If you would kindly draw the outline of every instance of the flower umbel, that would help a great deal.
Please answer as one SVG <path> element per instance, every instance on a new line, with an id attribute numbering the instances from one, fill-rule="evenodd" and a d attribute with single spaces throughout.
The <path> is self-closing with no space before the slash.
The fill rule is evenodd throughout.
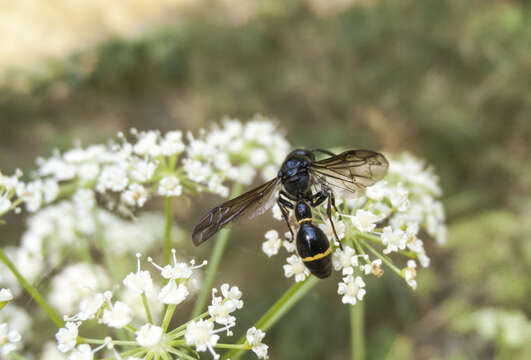
<path id="1" fill-rule="evenodd" d="M 171 263 L 162 267 L 149 260 L 160 272 L 160 279 L 168 283 L 160 292 L 153 291 L 158 285 L 148 270 L 142 270 L 140 265 L 141 255 L 137 253 L 137 271 L 127 275 L 122 282 L 126 288 L 143 301 L 145 314 L 148 322 L 143 321 L 133 309 L 133 305 L 122 301 L 112 301 L 113 294 L 109 291 L 93 294 L 81 302 L 79 312 L 70 317 L 65 317 L 67 324 L 56 333 L 58 351 L 68 353 L 69 358 L 76 359 L 92 358 L 94 353 L 105 347 L 111 347 L 117 358 L 122 358 L 126 354 L 134 352 L 136 356 L 155 356 L 169 359 L 172 355 L 187 354 L 192 346 L 199 352 L 208 351 L 217 360 L 220 356 L 215 349 L 218 345 L 222 348 L 226 348 L 228 344 L 219 344 L 219 333 L 223 332 L 228 336 L 232 335 L 230 329 L 236 325 L 235 311 L 243 308 L 242 294 L 238 287 L 223 283 L 219 289 L 212 289 L 212 301 L 207 311 L 198 318 L 177 326 L 173 329 L 169 327 L 173 313 L 177 305 L 187 297 L 181 295 L 181 288 L 187 289 L 187 284 L 199 267 L 205 264 L 196 266 L 194 261 L 187 262 L 178 262 L 174 249 Z M 99 339 L 86 339 L 80 335 L 80 329 L 86 321 L 97 321 L 106 326 L 112 334 L 112 328 L 120 328 L 131 334 L 135 341 L 118 341 L 110 337 Z M 262 359 L 267 355 L 267 346 L 261 343 L 264 333 L 260 332 L 252 338 L 254 342 L 249 342 L 248 349 L 252 349 Z M 151 316 L 152 306 L 162 309 L 163 305 L 167 305 L 160 324 L 156 323 Z M 97 348 L 91 349 L 89 344 L 101 344 Z M 119 287 L 114 287 L 116 292 Z"/>
<path id="2" fill-rule="evenodd" d="M 28 211 L 33 212 L 52 202 L 67 189 L 71 189 L 73 184 L 76 189 L 92 189 L 102 194 L 118 193 L 120 201 L 118 208 L 127 213 L 126 208 L 142 207 L 154 195 L 177 197 L 187 193 L 206 191 L 228 196 L 228 188 L 223 184 L 226 179 L 249 184 L 258 171 L 267 179 L 274 177 L 276 170 L 289 150 L 289 144 L 278 132 L 274 123 L 260 115 L 245 123 L 225 117 L 221 126 L 217 126 L 208 131 L 202 130 L 199 137 L 179 131 L 170 131 L 164 135 L 157 131 L 139 131 L 132 129 L 130 139 L 120 132 L 117 140 L 109 145 L 93 145 L 83 148 L 78 146 L 61 154 L 58 150 L 50 158 L 39 158 L 37 162 L 38 168 L 27 182 L 21 181 L 22 173 L 19 169 L 11 176 L 0 175 L 0 217 L 7 212 L 16 209 L 23 203 Z"/>
<path id="3" fill-rule="evenodd" d="M 338 285 L 338 292 L 342 297 L 343 303 L 355 304 L 364 298 L 365 293 L 363 276 L 375 275 L 380 278 L 384 273 L 384 266 L 388 267 L 414 289 L 416 288 L 416 259 L 424 267 L 429 266 L 429 258 L 424 249 L 424 242 L 418 236 L 422 228 L 440 243 L 444 243 L 446 228 L 444 224 L 444 213 L 441 203 L 437 199 L 441 194 L 437 179 L 431 168 L 426 168 L 422 162 L 407 154 L 397 158 L 391 158 L 389 170 L 385 179 L 367 188 L 364 195 L 350 198 L 344 191 L 338 191 L 335 196 L 338 209 L 332 211 L 332 218 L 342 246 L 336 242 L 326 211 L 323 207 L 314 208 L 312 221 L 323 230 L 332 244 L 332 264 L 335 271 L 341 271 L 343 278 Z M 276 230 L 269 230 L 265 236 L 266 240 L 262 245 L 262 250 L 270 257 L 277 254 L 282 246 L 290 251 L 294 251 L 294 242 L 280 239 Z M 296 282 L 302 281 L 310 274 L 298 255 L 291 255 L 287 260 L 288 264 L 283 266 L 285 277 L 294 277 Z M 402 271 L 394 262 L 403 262 L 406 256 L 407 266 Z M 273 208 L 273 217 L 281 221 L 279 209 Z"/>
<path id="4" fill-rule="evenodd" d="M 20 246 L 5 249 L 26 279 L 33 284 L 44 273 L 53 273 L 48 300 L 62 314 L 74 314 L 63 318 L 66 323 L 56 334 L 57 350 L 70 359 L 93 359 L 96 352 L 106 348 L 115 359 L 189 358 L 206 351 L 214 358 L 219 358 L 220 349 L 252 350 L 259 358 L 267 359 L 268 346 L 262 343 L 266 333 L 255 327 L 249 329 L 239 344 L 220 344 L 222 333 L 230 336 L 237 321 L 237 311 L 243 307 L 242 294 L 238 287 L 223 283 L 218 289 L 202 288 L 213 295 L 207 311 L 177 326 L 172 321 L 176 307 L 193 297 L 199 266 L 193 261 L 177 260 L 176 252 L 169 249 L 179 238 L 171 211 L 166 211 L 166 217 L 138 211 L 156 197 L 164 197 L 168 206 L 199 192 L 209 192 L 224 196 L 229 194 L 228 180 L 249 185 L 257 174 L 268 180 L 274 177 L 290 146 L 271 122 L 259 116 L 245 123 L 226 118 L 219 126 L 196 134 L 173 131 L 163 134 L 157 131 L 132 131 L 127 135 L 121 134 L 108 145 L 81 146 L 37 160 L 37 169 L 25 177 L 18 169 L 11 177 L 0 174 L 0 217 L 8 212 L 31 211 Z M 343 303 L 354 305 L 364 297 L 366 276 L 381 276 L 388 267 L 415 290 L 417 265 L 428 267 L 430 260 L 424 249 L 424 234 L 432 235 L 440 244 L 445 242 L 444 210 L 437 198 L 442 194 L 432 170 L 413 157 L 406 155 L 392 160 L 386 179 L 366 189 L 365 194 L 353 199 L 338 193 L 331 217 L 343 248 L 336 242 L 329 218 L 322 206 L 314 209 L 313 220 L 331 240 L 333 268 L 343 276 L 337 287 Z M 296 252 L 292 234 L 269 230 L 261 249 L 270 257 L 276 255 L 284 248 L 289 254 L 283 269 L 286 277 L 294 279 L 301 288 L 314 280 Z M 161 238 L 165 240 L 165 260 L 162 266 L 147 258 L 158 271 L 140 268 L 141 255 L 137 253 L 137 268 L 122 279 L 115 278 L 121 273 L 112 267 L 125 255 L 133 262 L 132 253 L 151 251 Z M 1 320 L 0 325 L 0 352 L 4 355 L 23 345 L 19 330 Z M 4 276 L 4 268 L 0 268 L 2 286 L 9 286 L 12 291 L 0 289 L 0 308 L 20 293 L 21 288 L 13 276 Z M 103 334 L 127 334 L 116 339 L 109 336 L 92 339 L 84 337 L 85 328 L 90 322 L 99 323 Z M 280 209 L 273 206 L 274 217 L 283 220 Z M 17 307 L 11 302 L 3 311 Z"/>

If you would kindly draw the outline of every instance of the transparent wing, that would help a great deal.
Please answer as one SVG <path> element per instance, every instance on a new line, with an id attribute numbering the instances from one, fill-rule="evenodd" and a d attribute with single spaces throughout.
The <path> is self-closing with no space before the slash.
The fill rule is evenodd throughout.
<path id="1" fill-rule="evenodd" d="M 214 208 L 205 215 L 196 225 L 193 230 L 192 237 L 193 242 L 197 246 L 206 241 L 226 225 L 232 221 L 243 218 L 252 218 L 262 214 L 273 206 L 281 183 L 279 179 L 275 178 L 266 183 L 220 205 Z"/>
<path id="2" fill-rule="evenodd" d="M 381 154 L 377 152 L 366 150 L 350 150 L 342 153 L 313 163 L 310 169 L 315 181 L 319 183 L 323 186 L 327 186 L 334 190 L 344 193 L 357 193 L 365 188 L 374 184 L 383 178 L 387 172 L 389 164 L 386 158 Z"/>

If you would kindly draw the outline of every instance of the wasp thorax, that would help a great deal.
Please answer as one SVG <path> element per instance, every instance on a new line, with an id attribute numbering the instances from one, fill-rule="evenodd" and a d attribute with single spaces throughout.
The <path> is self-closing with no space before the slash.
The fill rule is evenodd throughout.
<path id="1" fill-rule="evenodd" d="M 295 214 L 297 221 L 299 221 L 305 219 L 310 219 L 312 218 L 312 214 L 310 206 L 303 200 L 299 200 L 296 204 L 295 210 Z"/>
<path id="2" fill-rule="evenodd" d="M 313 152 L 308 150 L 302 149 L 296 149 L 289 153 L 286 158 L 288 158 L 287 159 L 295 157 L 303 158 L 307 158 L 311 161 L 313 161 L 315 160 L 315 156 Z"/>
<path id="3" fill-rule="evenodd" d="M 309 167 L 315 158 L 313 154 L 306 150 L 299 150 L 292 151 L 285 159 L 277 176 L 281 179 L 283 185 L 286 192 L 296 197 L 308 191 L 310 183 Z"/>

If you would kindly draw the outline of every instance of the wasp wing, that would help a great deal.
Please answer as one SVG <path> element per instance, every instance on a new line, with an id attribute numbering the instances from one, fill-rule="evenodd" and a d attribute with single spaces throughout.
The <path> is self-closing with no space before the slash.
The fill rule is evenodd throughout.
<path id="1" fill-rule="evenodd" d="M 339 192 L 356 193 L 361 190 L 376 183 L 384 177 L 387 172 L 389 164 L 386 158 L 381 154 L 377 152 L 366 150 L 350 150 L 342 153 L 313 163 L 310 168 L 312 174 L 322 186 L 328 187 Z"/>
<path id="2" fill-rule="evenodd" d="M 192 237 L 193 243 L 197 246 L 204 242 L 230 222 L 244 217 L 251 218 L 262 214 L 272 207 L 276 198 L 275 196 L 281 182 L 277 177 L 268 182 L 220 205 L 213 209 L 204 216 L 202 218 L 193 229 Z"/>

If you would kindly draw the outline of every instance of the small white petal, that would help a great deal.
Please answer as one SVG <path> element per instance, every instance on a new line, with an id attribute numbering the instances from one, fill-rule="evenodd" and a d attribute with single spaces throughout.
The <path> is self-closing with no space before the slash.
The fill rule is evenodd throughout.
<path id="1" fill-rule="evenodd" d="M 148 323 L 142 326 L 136 333 L 136 339 L 137 343 L 141 346 L 153 346 L 159 343 L 161 339 L 163 334 L 163 328 Z"/>
<path id="2" fill-rule="evenodd" d="M 162 303 L 167 304 L 172 304 L 176 305 L 179 304 L 185 300 L 189 294 L 189 289 L 183 284 L 179 284 L 177 287 L 176 280 L 170 279 L 168 283 L 162 288 L 159 294 L 159 299 Z"/>
<path id="3" fill-rule="evenodd" d="M 112 310 L 106 309 L 104 310 L 102 318 L 103 323 L 111 327 L 120 328 L 124 327 L 131 322 L 133 316 L 133 312 L 128 305 L 122 302 L 118 301 L 113 305 Z"/>

